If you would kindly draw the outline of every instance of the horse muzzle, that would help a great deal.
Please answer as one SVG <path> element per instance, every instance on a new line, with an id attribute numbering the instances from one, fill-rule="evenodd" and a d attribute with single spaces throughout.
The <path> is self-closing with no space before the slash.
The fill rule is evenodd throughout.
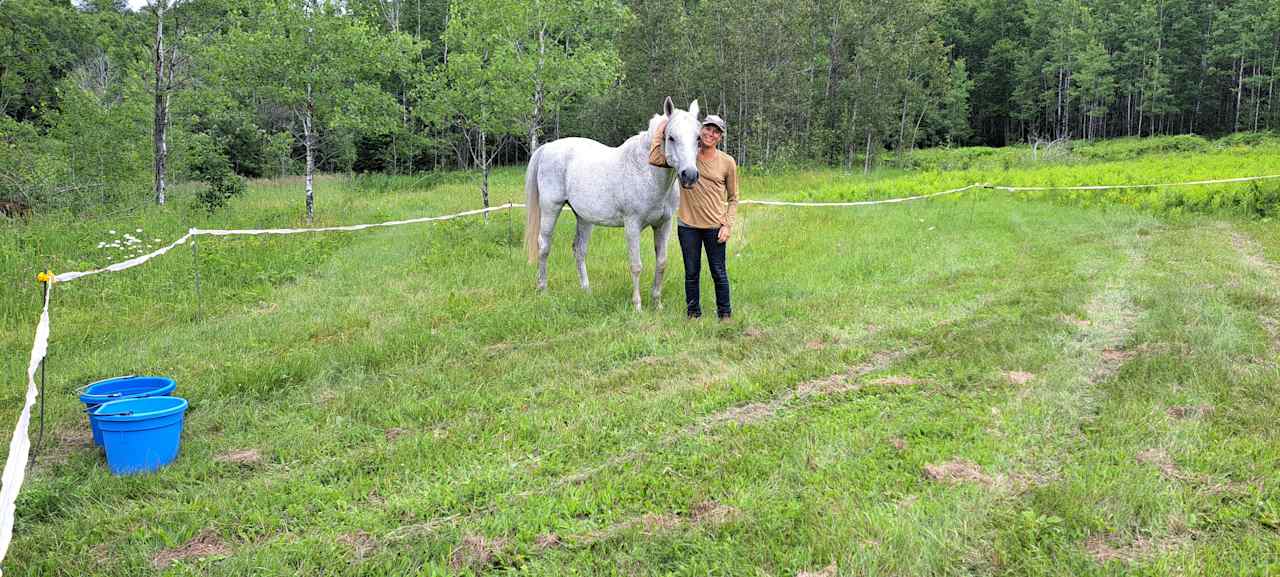
<path id="1" fill-rule="evenodd" d="M 688 188 L 698 181 L 699 177 L 699 172 L 695 169 L 686 169 L 680 171 L 679 176 L 682 187 Z"/>

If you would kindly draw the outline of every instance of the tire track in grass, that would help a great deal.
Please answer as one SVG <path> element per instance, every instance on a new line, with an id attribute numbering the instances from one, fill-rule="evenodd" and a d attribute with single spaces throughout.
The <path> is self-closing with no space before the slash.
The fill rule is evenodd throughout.
<path id="1" fill-rule="evenodd" d="M 1183 282 L 1205 282 L 1196 276 L 1219 274 L 1212 260 L 1193 262 L 1154 252 L 1154 246 L 1181 255 L 1179 244 L 1192 244 L 1206 231 L 1174 231 L 1130 245 L 1130 260 L 1086 306 L 1091 323 L 1080 325 L 1079 344 L 1064 346 L 1064 356 L 1081 360 L 1087 379 L 1079 386 L 1071 384 L 1063 389 L 1077 390 L 1081 403 L 1050 402 L 1046 407 L 1069 417 L 1039 436 L 1050 449 L 1031 461 L 1057 469 L 1051 476 L 1062 480 L 1020 502 L 1017 506 L 1048 515 L 1060 513 L 1085 533 L 1076 541 L 1023 546 L 1031 564 L 1045 555 L 1077 555 L 1077 569 L 1117 562 L 1129 567 L 1179 554 L 1204 537 L 1202 529 L 1183 517 L 1203 496 L 1240 490 L 1247 485 L 1180 468 L 1172 453 L 1199 454 L 1207 441 L 1198 421 L 1214 412 L 1212 404 L 1172 405 L 1162 396 L 1184 387 L 1177 373 L 1161 378 L 1171 370 L 1154 361 L 1166 356 L 1167 347 L 1187 347 L 1194 334 L 1174 329 L 1173 335 L 1161 336 L 1158 328 L 1175 309 L 1175 319 L 1184 322 L 1216 312 L 1231 318 L 1230 310 L 1213 305 L 1203 311 L 1178 299 L 1198 300 L 1195 286 L 1175 286 L 1173 297 L 1160 293 L 1171 272 Z M 1274 267 L 1260 258 L 1247 239 L 1229 230 L 1226 238 L 1242 264 L 1272 280 Z M 1187 355 L 1211 358 L 1221 351 L 1194 348 L 1166 362 L 1195 364 Z M 1121 372 L 1125 364 L 1139 358 L 1144 377 Z M 1140 320 L 1143 338 L 1161 341 L 1133 345 Z M 1134 305 L 1140 287 L 1142 302 L 1154 303 L 1150 312 Z M 1154 286 L 1133 282 L 1149 278 Z M 1148 270 L 1147 252 L 1155 255 Z M 1135 259 L 1134 248 L 1146 245 Z M 1212 247 L 1230 256 L 1231 249 Z M 1118 483 L 1117 474 L 1130 480 Z"/>
<path id="2" fill-rule="evenodd" d="M 1230 243 L 1242 265 L 1263 279 L 1268 287 L 1276 286 L 1280 281 L 1280 266 L 1270 261 L 1265 257 L 1261 246 L 1250 237 L 1227 224 L 1223 223 L 1218 226 L 1228 235 Z M 1272 315 L 1260 312 L 1258 316 L 1259 323 L 1269 336 L 1270 351 L 1273 356 L 1280 353 L 1280 319 Z M 1275 291 L 1266 291 L 1274 294 Z"/>
<path id="3" fill-rule="evenodd" d="M 916 346 L 906 346 L 899 348 L 883 349 L 873 353 L 863 363 L 825 377 L 803 381 L 787 388 L 766 400 L 753 401 L 735 405 L 705 416 L 693 423 L 655 440 L 640 443 L 603 461 L 560 476 L 541 486 L 507 494 L 475 510 L 436 517 L 425 522 L 401 526 L 387 533 L 382 540 L 392 543 L 406 541 L 431 534 L 444 527 L 457 525 L 491 515 L 535 496 L 548 495 L 565 487 L 585 483 L 601 473 L 622 465 L 637 463 L 684 440 L 709 432 L 729 423 L 758 421 L 771 417 L 783 410 L 797 407 L 810 400 L 857 390 L 865 376 L 884 370 L 919 350 Z M 941 325 L 951 324 L 970 317 L 989 303 L 1012 292 L 1012 288 L 999 293 L 983 295 L 937 322 Z M 879 332 L 849 343 L 850 348 L 861 344 Z M 799 348 L 801 355 L 808 350 L 807 344 Z"/>
<path id="4" fill-rule="evenodd" d="M 1110 266 L 1095 259 L 1085 262 L 1080 273 L 1085 276 L 1102 275 L 1099 287 L 1083 307 L 1086 318 L 1059 317 L 1074 329 L 1061 339 L 1059 359 L 1043 369 L 1043 374 L 1024 381 L 1024 389 L 1011 396 L 1003 408 L 998 410 L 1000 421 L 994 432 L 1008 440 L 1012 448 L 1008 454 L 1007 477 L 1029 481 L 1002 486 L 1016 499 L 1004 505 L 1009 510 L 992 512 L 996 515 L 1026 516 L 1028 510 L 1039 514 L 1039 500 L 1031 496 L 1040 488 L 1058 484 L 1068 477 L 1072 468 L 1084 467 L 1082 451 L 1090 445 L 1086 429 L 1099 418 L 1104 394 L 1100 388 L 1119 374 L 1124 365 L 1139 354 L 1132 342 L 1138 322 L 1145 312 L 1135 301 L 1135 278 L 1146 262 L 1151 238 L 1125 235 L 1119 238 L 1122 261 Z M 1162 551 L 1181 545 L 1173 540 L 1167 542 L 1143 541 L 1141 551 L 1113 535 L 1090 534 L 1080 546 L 1081 551 L 1098 560 L 1140 558 L 1147 551 Z M 1002 558 L 1010 554 L 1004 547 L 1026 547 L 1015 534 L 1018 529 L 1007 525 L 1000 533 L 994 546 L 1000 548 Z"/>
<path id="5" fill-rule="evenodd" d="M 852 390 L 858 386 L 858 380 L 867 375 L 887 368 L 894 362 L 910 354 L 916 349 L 884 350 L 873 354 L 868 360 L 848 370 L 826 378 L 805 382 L 785 390 L 768 401 L 754 402 L 735 406 L 705 417 L 693 424 L 648 443 L 639 444 L 604 461 L 556 478 L 543 486 L 518 492 L 473 511 L 436 518 L 424 523 L 402 526 L 385 535 L 388 541 L 399 541 L 434 532 L 436 529 L 459 522 L 489 515 L 534 496 L 547 495 L 567 486 L 584 483 L 604 471 L 626 464 L 634 463 L 690 437 L 705 433 L 730 422 L 746 422 L 768 418 L 794 401 Z"/>
<path id="6" fill-rule="evenodd" d="M 1086 319 L 1064 319 L 1076 329 L 1062 337 L 1058 360 L 1043 370 L 1042 374 L 1021 379 L 1022 387 L 999 412 L 1000 422 L 996 433 L 1007 437 L 1013 431 L 1017 445 L 1010 453 L 1010 465 L 1038 478 L 1049 479 L 1060 476 L 1062 463 L 1069 460 L 1072 447 L 1083 441 L 1080 435 L 1081 428 L 1095 417 L 1098 408 L 1096 386 L 1111 378 L 1134 353 L 1124 348 L 1132 334 L 1141 311 L 1133 301 L 1132 278 L 1144 260 L 1143 249 L 1136 240 L 1129 240 L 1121 249 L 1125 259 L 1115 267 L 1084 306 Z M 1087 261 L 1080 274 L 1088 276 L 1106 272 L 1102 263 Z"/>

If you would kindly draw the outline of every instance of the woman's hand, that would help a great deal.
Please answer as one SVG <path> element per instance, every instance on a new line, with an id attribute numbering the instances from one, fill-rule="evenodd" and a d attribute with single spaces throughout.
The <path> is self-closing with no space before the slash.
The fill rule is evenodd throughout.
<path id="1" fill-rule="evenodd" d="M 730 237 L 730 227 L 726 225 L 720 227 L 718 235 L 718 242 L 722 244 L 727 242 Z"/>

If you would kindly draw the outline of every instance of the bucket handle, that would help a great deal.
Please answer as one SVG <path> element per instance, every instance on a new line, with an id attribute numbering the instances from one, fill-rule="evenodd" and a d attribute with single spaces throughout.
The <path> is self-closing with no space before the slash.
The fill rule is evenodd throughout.
<path id="1" fill-rule="evenodd" d="M 80 387 L 75 391 L 79 394 L 84 394 L 89 387 L 103 381 L 96 381 Z M 124 375 L 126 376 L 117 377 L 107 380 L 120 380 L 136 378 L 139 375 Z M 119 393 L 115 393 L 106 396 L 119 396 Z"/>
<path id="2" fill-rule="evenodd" d="M 111 413 L 93 414 L 93 416 L 103 417 L 110 416 L 130 416 L 135 413 L 132 411 L 123 411 L 125 412 Z"/>

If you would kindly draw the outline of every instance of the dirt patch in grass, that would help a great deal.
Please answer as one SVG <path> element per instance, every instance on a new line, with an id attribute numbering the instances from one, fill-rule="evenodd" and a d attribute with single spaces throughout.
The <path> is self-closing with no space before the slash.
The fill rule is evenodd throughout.
<path id="1" fill-rule="evenodd" d="M 1077 327 L 1081 329 L 1087 329 L 1093 325 L 1091 321 L 1064 314 L 1059 316 L 1059 320 L 1063 322 Z"/>
<path id="2" fill-rule="evenodd" d="M 362 530 L 355 531 L 357 532 L 344 534 L 338 537 L 338 542 L 351 549 L 353 555 L 356 560 L 362 560 L 377 547 L 377 542 L 371 535 Z"/>
<path id="3" fill-rule="evenodd" d="M 1100 353 L 1100 362 L 1089 375 L 1089 381 L 1095 384 L 1105 381 L 1117 373 L 1124 364 L 1138 355 L 1138 351 L 1106 347 Z M 1121 331 L 1126 335 L 1132 331 L 1132 326 L 1127 326 Z"/>
<path id="4" fill-rule="evenodd" d="M 383 435 L 388 442 L 394 442 L 402 437 L 411 433 L 410 429 L 398 427 L 394 427 L 386 430 Z"/>
<path id="5" fill-rule="evenodd" d="M 718 526 L 740 517 L 740 511 L 734 507 L 711 500 L 707 500 L 691 506 L 686 516 L 675 513 L 648 513 L 620 521 L 602 529 L 575 536 L 568 537 L 565 541 L 579 546 L 592 544 L 612 539 L 630 530 L 639 529 L 642 534 L 649 536 L 665 534 L 686 527 Z"/>
<path id="6" fill-rule="evenodd" d="M 1189 533 L 1180 533 L 1157 539 L 1141 536 L 1127 542 L 1116 534 L 1096 535 L 1087 538 L 1084 544 L 1084 549 L 1095 562 L 1104 564 L 1114 560 L 1129 564 L 1156 557 L 1189 543 L 1194 537 Z"/>
<path id="7" fill-rule="evenodd" d="M 796 577 L 837 577 L 837 564 L 832 563 L 822 569 L 811 571 L 799 571 L 796 575 Z"/>
<path id="8" fill-rule="evenodd" d="M 242 449 L 226 452 L 215 456 L 215 460 L 221 462 L 245 466 L 252 466 L 261 464 L 265 459 L 257 449 Z"/>
<path id="9" fill-rule="evenodd" d="M 638 523 L 643 529 L 644 533 L 652 535 L 672 530 L 680 526 L 682 522 L 681 518 L 673 514 L 656 514 L 650 513 L 641 516 Z M 631 524 L 633 527 L 636 523 Z"/>
<path id="10" fill-rule="evenodd" d="M 150 562 L 154 569 L 163 569 L 177 561 L 229 555 L 232 550 L 220 537 L 216 532 L 206 528 L 189 541 L 179 547 L 163 550 L 155 555 Z"/>
<path id="11" fill-rule="evenodd" d="M 490 356 L 499 356 L 511 352 L 514 348 L 514 344 L 507 342 L 499 342 L 485 347 L 484 352 Z"/>
<path id="12" fill-rule="evenodd" d="M 994 490 L 1021 493 L 1034 487 L 1046 485 L 1058 478 L 1053 474 L 1028 473 L 1008 474 L 988 474 L 978 465 L 965 459 L 958 459 L 944 463 L 925 465 L 922 471 L 924 476 L 931 481 L 953 485 L 972 483 Z"/>
<path id="13" fill-rule="evenodd" d="M 814 339 L 806 342 L 806 348 L 810 350 L 822 350 L 828 347 L 828 343 L 821 339 Z"/>
<path id="14" fill-rule="evenodd" d="M 1179 420 L 1186 419 L 1194 419 L 1203 418 L 1211 415 L 1215 410 L 1213 406 L 1205 404 L 1203 405 L 1175 406 L 1169 407 L 1166 412 L 1170 418 Z"/>
<path id="15" fill-rule="evenodd" d="M 852 383 L 845 373 L 839 373 L 823 378 L 804 382 L 797 385 L 793 397 L 798 397 L 802 398 L 815 395 L 821 395 L 830 394 L 852 390 L 854 383 Z"/>
<path id="16" fill-rule="evenodd" d="M 93 440 L 92 433 L 88 426 L 59 429 L 54 435 L 59 447 L 71 450 L 75 450 L 89 448 L 93 447 Z"/>
<path id="17" fill-rule="evenodd" d="M 908 442 L 904 439 L 900 437 L 891 437 L 888 442 L 891 446 L 896 450 L 900 452 L 906 451 L 909 447 Z"/>
<path id="18" fill-rule="evenodd" d="M 1206 495 L 1233 494 L 1242 494 L 1262 487 L 1261 481 L 1234 481 L 1217 479 L 1209 475 L 1190 473 L 1179 468 L 1166 450 L 1159 448 L 1151 448 L 1138 453 L 1134 458 L 1138 463 L 1151 466 L 1157 469 L 1165 479 L 1187 483 L 1195 487 L 1198 493 Z"/>
<path id="19" fill-rule="evenodd" d="M 113 562 L 114 558 L 111 552 L 111 548 L 105 543 L 101 543 L 91 548 L 89 553 L 96 567 L 101 568 Z"/>
<path id="20" fill-rule="evenodd" d="M 761 421 L 773 416 L 778 408 L 781 408 L 768 403 L 752 403 L 752 404 L 731 408 L 717 415 L 717 421 L 722 422 L 735 422 L 741 425 L 753 423 Z"/>
<path id="21" fill-rule="evenodd" d="M 743 336 L 750 338 L 758 338 L 764 336 L 765 332 L 761 329 L 755 326 L 751 326 L 746 328 L 743 333 Z"/>
<path id="22" fill-rule="evenodd" d="M 1101 356 L 1104 363 L 1110 363 L 1121 364 L 1129 360 L 1137 355 L 1136 351 L 1121 350 L 1108 348 L 1102 351 Z"/>
<path id="23" fill-rule="evenodd" d="M 979 466 L 968 460 L 960 459 L 940 464 L 925 465 L 923 469 L 924 476 L 929 480 L 951 484 L 970 482 L 990 487 L 995 484 L 994 479 L 983 472 Z"/>
<path id="24" fill-rule="evenodd" d="M 695 523 L 703 525 L 719 525 L 730 521 L 738 517 L 740 513 L 736 508 L 714 501 L 709 500 L 694 505 L 690 510 L 690 518 Z"/>
<path id="25" fill-rule="evenodd" d="M 448 516 L 432 519 L 426 522 L 404 524 L 390 531 L 383 538 L 383 542 L 398 542 L 414 540 L 433 535 L 442 527 L 455 522 L 462 518 L 458 513 Z M 412 516 L 402 516 L 402 520 L 407 521 L 412 520 Z"/>
<path id="26" fill-rule="evenodd" d="M 914 386 L 922 383 L 922 381 L 916 379 L 908 376 L 891 376 L 871 381 L 871 384 L 877 385 L 898 386 Z"/>
<path id="27" fill-rule="evenodd" d="M 558 535 L 553 532 L 539 534 L 534 541 L 535 546 L 540 550 L 546 550 L 560 547 L 563 543 Z"/>
<path id="28" fill-rule="evenodd" d="M 1232 246 L 1243 261 L 1251 267 L 1263 271 L 1271 271 L 1277 268 L 1276 265 L 1267 260 L 1262 254 L 1262 251 L 1255 241 L 1243 234 L 1235 231 L 1231 231 L 1230 238 Z"/>
<path id="29" fill-rule="evenodd" d="M 46 441 L 42 447 L 36 447 L 34 437 L 32 451 L 36 457 L 36 464 L 42 467 L 64 464 L 69 460 L 71 455 L 77 452 L 93 448 L 92 433 L 87 425 L 59 429 L 51 433 L 52 443 Z"/>
<path id="30" fill-rule="evenodd" d="M 1180 480 L 1185 478 L 1185 476 L 1173 461 L 1173 460 L 1166 450 L 1159 448 L 1152 448 L 1140 452 L 1135 456 L 1135 460 L 1140 464 L 1149 465 L 1159 470 L 1164 477 L 1173 480 Z"/>
<path id="31" fill-rule="evenodd" d="M 509 542 L 505 539 L 490 539 L 477 535 L 471 535 L 464 538 L 461 544 L 453 550 L 450 556 L 450 567 L 456 571 L 467 569 L 478 572 L 493 565 L 497 559 L 506 549 Z"/>
<path id="32" fill-rule="evenodd" d="M 1024 385 L 1034 379 L 1035 375 L 1032 373 L 1024 371 L 1007 371 L 1004 373 L 1006 378 L 1011 384 L 1018 385 Z"/>

